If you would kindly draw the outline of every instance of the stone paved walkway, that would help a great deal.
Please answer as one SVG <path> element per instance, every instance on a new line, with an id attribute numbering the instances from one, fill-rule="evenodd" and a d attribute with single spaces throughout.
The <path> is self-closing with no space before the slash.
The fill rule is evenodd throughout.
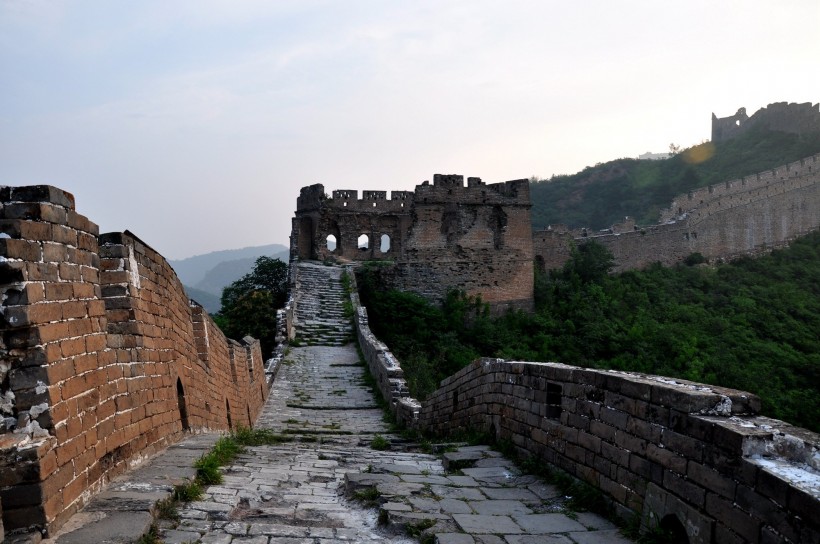
<path id="1" fill-rule="evenodd" d="M 375 433 L 389 433 L 381 412 L 363 381 L 365 369 L 358 361 L 358 355 L 352 344 L 344 347 L 311 346 L 293 349 L 283 362 L 267 403 L 256 425 L 293 436 L 293 442 L 272 446 L 251 447 L 224 471 L 224 481 L 221 485 L 208 487 L 202 501 L 191 503 L 181 511 L 182 521 L 176 529 L 164 531 L 162 536 L 167 544 L 200 541 L 204 544 L 252 543 L 257 544 L 328 544 L 340 542 L 415 542 L 378 526 L 376 510 L 364 507 L 343 497 L 343 484 L 346 472 L 360 472 L 377 463 L 398 464 L 413 463 L 431 470 L 442 470 L 437 458 L 426 454 L 395 452 L 378 452 L 369 447 Z"/>
<path id="2" fill-rule="evenodd" d="M 565 515 L 557 490 L 530 476 L 521 475 L 511 462 L 486 447 L 465 447 L 442 458 L 418 452 L 372 450 L 370 444 L 375 432 L 391 439 L 388 428 L 363 381 L 364 369 L 352 344 L 344 347 L 309 346 L 295 349 L 286 357 L 257 426 L 292 435 L 294 441 L 275 446 L 252 447 L 224 472 L 224 483 L 207 488 L 204 498 L 183 508 L 179 527 L 162 531 L 166 544 L 200 541 L 204 544 L 328 544 L 342 542 L 417 542 L 406 536 L 406 528 L 433 535 L 441 544 L 626 543 L 611 523 L 591 514 Z M 351 499 L 358 492 L 374 499 L 371 508 Z"/>
<path id="3" fill-rule="evenodd" d="M 179 527 L 162 531 L 166 543 L 200 542 L 204 544 L 328 544 L 340 542 L 415 542 L 406 531 L 442 544 L 554 544 L 627 543 L 610 522 L 591 514 L 566 514 L 558 491 L 534 477 L 521 474 L 510 461 L 486 447 L 464 447 L 441 458 L 415 451 L 376 451 L 369 446 L 377 432 L 400 447 L 400 440 L 391 434 L 365 380 L 366 371 L 353 344 L 343 345 L 316 345 L 293 348 L 283 362 L 272 391 L 256 425 L 292 437 L 294 441 L 276 446 L 252 447 L 224 472 L 224 483 L 208 488 L 202 500 L 185 507 Z M 338 268 L 300 265 L 310 272 L 310 282 L 329 285 L 338 282 Z M 323 290 L 323 304 L 336 301 Z M 364 505 L 355 498 L 369 498 L 369 505 Z M 338 338 L 328 338 L 326 344 L 337 344 Z M 330 320 L 343 318 L 336 312 Z M 312 343 L 323 343 L 314 335 Z"/>

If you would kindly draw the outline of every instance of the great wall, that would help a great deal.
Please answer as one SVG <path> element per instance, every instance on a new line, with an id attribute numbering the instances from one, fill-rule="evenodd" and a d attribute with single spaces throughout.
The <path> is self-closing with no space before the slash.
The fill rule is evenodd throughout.
<path id="1" fill-rule="evenodd" d="M 520 501 L 501 500 L 503 482 L 482 479 L 476 498 L 516 512 L 491 511 L 469 499 L 464 507 L 430 496 L 405 504 L 397 488 L 413 496 L 419 486 L 400 471 L 355 476 L 370 463 L 411 464 L 452 493 L 467 495 L 463 480 L 446 473 L 434 458 L 401 454 L 379 457 L 362 450 L 354 438 L 387 431 L 353 376 L 343 390 L 333 384 L 355 363 L 339 339 L 349 333 L 338 310 L 319 316 L 328 303 L 317 286 L 338 284 L 339 264 L 382 260 L 385 283 L 436 299 L 453 286 L 481 296 L 497 310 L 532 307 L 533 266 L 561 266 L 572 240 L 597 239 L 612 249 L 621 268 L 678 262 L 694 251 L 713 259 L 766 251 L 820 226 L 818 155 L 765 172 L 677 197 L 656 227 L 637 229 L 627 223 L 609 234 L 531 233 L 527 181 L 485 184 L 477 178 L 441 175 L 409 192 L 379 192 L 334 191 L 329 198 L 320 184 L 304 188 L 298 200 L 291 239 L 293 301 L 287 312 L 289 336 L 309 337 L 313 318 L 341 332 L 313 339 L 316 347 L 293 348 L 279 379 L 264 364 L 257 340 L 227 340 L 200 306 L 189 300 L 168 262 L 130 232 L 99 234 L 97 226 L 76 211 L 72 195 L 51 186 L 0 187 L 0 287 L 2 291 L 0 351 L 0 505 L 5 533 L 30 529 L 50 536 L 130 468 L 146 464 L 167 446 L 203 433 L 256 424 L 303 433 L 306 424 L 334 438 L 304 459 L 306 445 L 278 448 L 278 455 L 297 455 L 333 493 L 321 500 L 336 504 L 335 486 L 343 479 L 349 487 L 383 485 L 392 501 L 382 505 L 389 520 L 433 518 L 440 543 L 481 543 L 503 532 L 504 543 L 525 542 L 520 535 L 560 535 L 564 542 L 589 542 L 591 525 L 550 525 L 556 513 L 539 511 L 548 501 L 527 485 L 504 491 Z M 591 370 L 563 364 L 480 359 L 450 378 L 425 402 L 410 398 L 399 361 L 372 333 L 354 289 L 353 298 L 355 334 L 366 362 L 395 419 L 412 428 L 444 434 L 464 427 L 481 430 L 600 489 L 622 516 L 639 515 L 645 528 L 661 525 L 678 531 L 687 542 L 820 542 L 820 436 L 759 415 L 760 400 L 748 393 L 655 376 Z M 244 484 L 236 480 L 236 489 L 208 491 L 213 505 L 190 509 L 189 538 L 220 534 L 223 543 L 257 533 L 266 543 L 297 535 L 326 542 L 349 541 L 358 529 L 341 532 L 345 522 L 299 517 L 299 512 L 323 510 L 305 498 L 293 507 L 293 518 L 271 530 L 249 521 L 235 533 L 227 533 L 224 516 L 273 500 L 270 489 L 292 497 L 301 480 L 257 481 L 257 495 L 241 497 Z M 510 474 L 514 468 L 478 449 L 476 465 Z M 231 470 L 255 474 L 270 453 L 254 450 L 257 459 Z M 324 457 L 349 471 L 320 472 Z M 624 542 L 609 527 L 598 542 Z M 317 405 L 302 388 L 314 389 L 322 400 Z M 310 386 L 295 382 L 310 375 Z M 304 261 L 326 260 L 327 267 Z"/>
<path id="2" fill-rule="evenodd" d="M 573 245 L 592 240 L 607 247 L 615 258 L 615 271 L 643 268 L 655 262 L 668 266 L 683 262 L 690 254 L 699 253 L 709 261 L 729 260 L 744 255 L 754 255 L 787 245 L 792 240 L 820 227 L 820 155 L 815 155 L 768 171 L 696 190 L 676 197 L 668 208 L 662 211 L 659 224 L 641 227 L 629 220 L 613 226 L 605 232 L 590 232 L 585 229 L 570 229 L 562 224 L 532 233 L 536 265 L 543 270 L 560 268 L 569 257 Z"/>

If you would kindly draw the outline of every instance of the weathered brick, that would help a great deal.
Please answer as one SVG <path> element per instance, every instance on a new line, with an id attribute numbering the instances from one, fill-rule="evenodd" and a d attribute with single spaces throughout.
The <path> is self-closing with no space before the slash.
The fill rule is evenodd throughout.
<path id="1" fill-rule="evenodd" d="M 705 500 L 705 508 L 714 518 L 720 522 L 718 526 L 723 525 L 743 538 L 748 542 L 755 543 L 759 542 L 761 523 L 759 519 L 755 518 L 734 505 L 732 502 L 712 493 L 707 493 Z"/>
<path id="2" fill-rule="evenodd" d="M 723 475 L 695 460 L 689 460 L 686 474 L 689 479 L 708 490 L 712 491 L 728 499 L 733 499 L 735 495 L 736 484 L 734 480 Z"/>
<path id="3" fill-rule="evenodd" d="M 0 254 L 9 258 L 16 259 L 21 259 L 25 261 L 38 262 L 42 260 L 42 248 L 39 242 L 19 239 L 7 238 L 0 238 Z"/>
<path id="4" fill-rule="evenodd" d="M 664 475 L 663 487 L 674 493 L 684 500 L 689 504 L 699 508 L 703 508 L 706 493 L 704 489 L 693 482 L 674 472 L 667 470 Z"/>
<path id="5" fill-rule="evenodd" d="M 682 435 L 668 429 L 662 432 L 662 442 L 663 446 L 688 458 L 698 462 L 702 461 L 703 453 L 703 443 L 691 437 Z"/>
<path id="6" fill-rule="evenodd" d="M 659 447 L 654 444 L 648 444 L 646 456 L 648 460 L 655 462 L 667 469 L 672 470 L 679 474 L 686 474 L 687 459 L 675 453 L 663 448 Z"/>

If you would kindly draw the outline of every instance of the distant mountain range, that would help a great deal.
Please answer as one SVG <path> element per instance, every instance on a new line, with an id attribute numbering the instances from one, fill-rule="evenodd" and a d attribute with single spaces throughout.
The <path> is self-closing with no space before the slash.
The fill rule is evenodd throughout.
<path id="1" fill-rule="evenodd" d="M 200 304 L 211 314 L 219 312 L 221 295 L 223 288 L 250 272 L 257 258 L 261 256 L 267 256 L 280 259 L 287 263 L 289 256 L 289 248 L 280 244 L 270 244 L 270 245 L 247 247 L 239 249 L 223 250 L 195 256 L 180 260 L 169 260 L 169 264 L 173 267 L 184 286 L 189 296 Z"/>

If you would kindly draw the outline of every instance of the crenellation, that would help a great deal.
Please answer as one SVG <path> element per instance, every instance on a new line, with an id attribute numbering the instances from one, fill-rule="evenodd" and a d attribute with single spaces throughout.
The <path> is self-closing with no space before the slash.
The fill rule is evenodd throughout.
<path id="1" fill-rule="evenodd" d="M 358 190 L 333 190 L 332 193 L 332 198 L 334 201 L 339 200 L 358 200 Z"/>
<path id="2" fill-rule="evenodd" d="M 464 188 L 464 175 L 453 175 L 435 174 L 433 180 L 433 186 L 441 188 Z"/>
<path id="3" fill-rule="evenodd" d="M 468 295 L 479 296 L 496 311 L 512 308 L 530 309 L 532 305 L 532 244 L 529 214 L 530 205 L 528 180 L 519 180 L 487 185 L 478 178 L 469 178 L 465 187 L 464 176 L 435 174 L 433 184 L 425 183 L 416 186 L 415 191 L 393 191 L 388 201 L 386 191 L 364 191 L 361 200 L 353 190 L 332 191 L 333 198 L 323 200 L 314 208 L 308 209 L 298 204 L 291 237 L 291 259 L 335 260 L 341 262 L 376 260 L 393 262 L 393 266 L 380 267 L 381 279 L 385 286 L 408 290 L 435 301 L 441 301 L 449 289 L 463 289 Z M 322 185 L 303 188 L 303 194 L 324 192 Z"/>
<path id="4" fill-rule="evenodd" d="M 377 200 L 386 200 L 387 191 L 378 191 L 364 190 L 362 196 L 362 200 L 368 201 Z"/>

